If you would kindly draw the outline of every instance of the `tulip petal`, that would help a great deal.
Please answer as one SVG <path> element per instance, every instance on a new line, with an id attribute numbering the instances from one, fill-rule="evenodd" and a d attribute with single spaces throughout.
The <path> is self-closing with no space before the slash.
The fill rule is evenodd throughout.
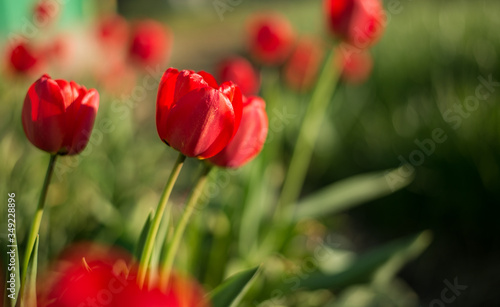
<path id="1" fill-rule="evenodd" d="M 225 148 L 220 153 L 210 158 L 210 162 L 219 166 L 233 168 L 240 167 L 252 159 L 261 151 L 266 139 L 268 131 L 268 120 L 265 108 L 265 103 L 260 97 L 249 97 L 244 105 L 243 114 L 240 126 L 235 136 Z"/>
<path id="2" fill-rule="evenodd" d="M 80 153 L 86 146 L 90 138 L 99 104 L 99 93 L 94 89 L 90 89 L 84 96 L 80 96 L 74 104 L 79 106 L 77 113 L 74 118 L 73 129 L 68 139 L 71 143 L 67 144 L 68 148 L 68 154 L 71 155 Z"/>
<path id="3" fill-rule="evenodd" d="M 165 122 L 169 111 L 174 101 L 174 94 L 177 77 L 179 73 L 177 69 L 169 68 L 163 75 L 160 82 L 157 96 L 156 115 L 157 132 L 162 140 L 166 139 L 166 133 L 164 125 L 161 124 Z"/>
<path id="4" fill-rule="evenodd" d="M 74 82 L 73 81 L 69 82 L 65 80 L 55 80 L 58 85 L 59 85 L 64 102 L 65 108 L 68 108 L 70 104 L 72 104 L 78 96 L 79 94 L 79 89 L 80 87 Z"/>
<path id="5" fill-rule="evenodd" d="M 47 75 L 44 75 L 30 87 L 25 99 L 22 112 L 22 120 L 25 133 L 30 141 L 38 148 L 51 153 L 57 152 L 63 142 L 65 126 L 65 119 L 64 114 L 65 108 L 62 94 L 58 84 Z"/>
<path id="6" fill-rule="evenodd" d="M 209 86 L 202 76 L 192 71 L 186 70 L 182 70 L 179 74 L 177 78 L 174 95 L 174 104 L 181 98 L 188 93 L 196 89 Z"/>
<path id="7" fill-rule="evenodd" d="M 325 10 L 329 16 L 328 20 L 331 28 L 334 33 L 340 36 L 345 38 L 347 35 L 355 7 L 355 1 L 325 1 Z"/>
<path id="8" fill-rule="evenodd" d="M 225 82 L 220 86 L 219 91 L 226 95 L 231 102 L 234 111 L 235 117 L 235 129 L 233 135 L 236 134 L 241 121 L 243 106 L 243 102 L 241 91 L 238 86 L 233 83 L 229 81 L 230 82 Z"/>
<path id="9" fill-rule="evenodd" d="M 188 156 L 192 157 L 207 158 L 213 156 L 224 148 L 230 140 L 235 129 L 234 123 L 235 120 L 233 108 L 228 98 L 219 91 L 209 87 L 204 87 L 190 92 L 183 96 L 172 108 L 169 113 L 165 124 L 166 136 L 170 146 Z"/>
<path id="10" fill-rule="evenodd" d="M 196 73 L 198 74 L 203 77 L 203 78 L 207 83 L 210 86 L 215 89 L 219 89 L 217 88 L 219 87 L 215 78 L 210 74 L 204 71 L 200 71 Z"/>

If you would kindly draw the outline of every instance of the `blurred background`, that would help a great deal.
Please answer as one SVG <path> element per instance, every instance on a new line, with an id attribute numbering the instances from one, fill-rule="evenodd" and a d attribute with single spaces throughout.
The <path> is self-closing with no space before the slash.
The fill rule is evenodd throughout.
<path id="1" fill-rule="evenodd" d="M 356 253 L 363 253 L 389 241 L 429 229 L 433 235 L 432 243 L 420 256 L 406 265 L 396 276 L 403 284 L 406 306 L 436 306 L 448 282 L 466 286 L 447 306 L 499 306 L 500 298 L 496 290 L 500 287 L 500 224 L 497 219 L 500 214 L 500 45 L 500 2 L 491 0 L 470 1 L 384 0 L 388 23 L 381 39 L 371 50 L 373 69 L 367 80 L 360 84 L 341 82 L 336 91 L 321 131 L 301 196 L 305 197 L 335 182 L 354 175 L 399 167 L 406 162 L 412 164 L 404 171 L 415 178 L 406 188 L 338 214 L 325 215 L 307 227 L 323 229 L 319 233 L 334 233 L 337 246 Z M 38 71 L 21 75 L 8 70 L 8 55 L 2 57 L 3 71 L 0 84 L 0 157 L 1 195 L 16 192 L 18 224 L 28 225 L 34 211 L 49 156 L 29 144 L 23 133 L 20 113 L 26 89 L 45 71 L 55 78 L 69 78 L 98 89 L 101 95 L 101 104 L 93 134 L 85 155 L 60 158 L 48 199 L 49 212 L 41 225 L 47 241 L 41 254 L 47 262 L 70 242 L 87 239 L 113 243 L 132 249 L 146 216 L 156 203 L 176 154 L 158 139 L 154 119 L 156 90 L 137 90 L 137 84 L 156 83 L 167 67 L 215 72 L 220 61 L 233 54 L 249 56 L 245 33 L 249 16 L 262 11 L 278 11 L 288 18 L 299 36 L 314 36 L 333 42 L 327 30 L 321 1 L 305 0 L 274 1 L 198 0 L 93 1 L 65 0 L 55 20 L 40 29 L 30 17 L 34 2 L 25 0 L 0 2 L 0 32 L 2 50 L 8 50 L 9 43 L 22 37 L 48 52 L 55 49 L 54 57 L 59 63 L 52 65 L 49 58 Z M 116 11 L 133 25 L 148 17 L 168 27 L 169 56 L 166 62 L 150 66 L 134 63 L 114 67 L 110 56 L 95 46 L 98 20 Z M 236 178 L 224 192 L 211 200 L 205 221 L 197 214 L 198 227 L 209 229 L 208 246 L 217 233 L 231 233 L 231 214 L 240 215 L 240 195 L 245 193 L 245 180 L 260 160 L 237 171 Z M 281 103 L 297 116 L 303 113 L 308 93 L 294 91 L 284 84 L 278 84 Z M 180 204 L 187 194 L 198 164 L 189 160 L 181 177 L 173 202 Z M 184 265 L 209 288 L 224 277 L 203 266 L 196 267 L 194 257 Z M 292 119 L 284 134 L 279 153 L 284 165 L 289 159 L 299 125 Z M 273 87 L 268 85 L 276 74 L 263 68 L 261 94 Z M 238 247 L 227 240 L 221 242 L 221 262 Z M 267 170 L 278 183 L 283 176 L 283 168 L 270 166 Z M 225 206 L 223 215 L 216 211 L 230 198 L 233 206 Z M 24 238 L 28 227 L 18 226 L 18 237 Z M 366 294 L 362 289 L 351 289 L 359 298 Z M 405 306 L 394 302 L 370 306 Z M 435 140 L 436 129 L 443 135 L 441 143 Z M 344 297 L 345 306 L 358 306 Z M 188 236 L 196 240 L 196 228 Z M 204 244 L 197 255 L 202 259 Z"/>

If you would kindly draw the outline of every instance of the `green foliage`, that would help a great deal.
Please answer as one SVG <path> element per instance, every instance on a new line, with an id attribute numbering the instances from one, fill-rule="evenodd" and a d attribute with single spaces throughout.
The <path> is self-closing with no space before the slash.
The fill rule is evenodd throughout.
<path id="1" fill-rule="evenodd" d="M 498 89 L 454 129 L 442 114 L 475 93 L 479 75 L 500 80 L 498 27 L 500 20 L 495 14 L 500 8 L 498 3 L 403 1 L 403 11 L 392 15 L 383 38 L 373 49 L 374 69 L 371 79 L 365 84 L 357 86 L 342 84 L 331 101 L 320 130 L 304 185 L 294 206 L 284 213 L 281 220 L 272 218 L 302 115 L 310 96 L 298 94 L 283 86 L 276 71 L 263 73 L 263 95 L 269 108 L 270 121 L 283 106 L 298 117 L 281 129 L 275 129 L 261 156 L 239 171 L 219 171 L 208 184 L 209 198 L 195 211 L 175 266 L 193 275 L 210 289 L 214 307 L 225 306 L 238 301 L 243 306 L 269 301 L 275 288 L 287 294 L 283 300 L 287 306 L 339 306 L 384 305 L 394 298 L 404 306 L 416 305 L 416 294 L 396 276 L 399 270 L 426 249 L 431 240 L 430 232 L 419 232 L 426 228 L 443 232 L 455 239 L 457 234 L 466 234 L 474 244 L 493 244 L 490 235 L 498 232 L 498 206 L 500 179 L 500 114 Z M 139 259 L 152 216 L 176 154 L 157 138 L 154 123 L 155 91 L 149 91 L 146 98 L 129 106 L 127 99 L 102 92 L 101 104 L 91 142 L 82 157 L 61 157 L 48 194 L 46 212 L 40 234 L 43 239 L 36 255 L 43 267 L 71 243 L 82 240 L 92 240 L 125 247 Z M 31 81 L 2 76 L 0 84 L 0 195 L 15 191 L 21 208 L 17 213 L 19 239 L 22 247 L 34 212 L 48 157 L 29 143 L 23 133 L 20 118 L 22 101 Z M 196 21 L 181 14 L 165 16 L 179 41 L 170 66 L 213 70 L 214 64 L 225 52 L 207 52 L 208 42 L 223 50 L 240 51 L 241 21 L 256 7 L 246 1 L 220 24 L 214 11 L 204 10 Z M 323 35 L 319 1 L 295 1 L 293 5 L 270 3 L 270 7 L 281 9 L 299 29 Z M 419 148 L 414 141 L 430 138 L 435 128 L 442 128 L 447 136 L 412 174 L 391 187 L 386 178 L 402 171 L 399 155 L 408 160 L 411 153 Z M 306 278 L 292 273 L 290 268 L 302 267 L 315 255 L 310 243 L 333 234 L 345 235 L 346 246 L 327 248 L 332 258 L 316 263 Z M 200 162 L 191 160 L 186 162 L 171 199 L 173 220 L 178 220 L 183 210 L 182 206 Z M 365 243 L 356 241 L 350 226 L 353 210 L 364 218 L 357 232 L 370 233 L 379 241 L 409 233 L 420 233 L 384 244 L 360 255 L 354 251 L 366 249 Z M 278 236 L 287 243 L 281 250 L 263 248 L 268 236 Z M 293 289 L 282 287 L 285 278 L 299 278 L 300 287 Z M 105 120 L 112 122 L 113 130 L 107 133 L 97 127 Z M 299 229 L 296 223 L 307 222 L 313 225 L 306 231 Z M 260 274 L 257 268 L 245 270 L 264 262 Z M 226 280 L 222 277 L 242 271 Z M 444 251 L 449 242 L 440 242 Z M 0 233 L 6 228 L 1 220 Z M 282 227 L 292 220 L 292 227 Z M 337 256 L 344 260 L 335 262 Z"/>
<path id="2" fill-rule="evenodd" d="M 209 294 L 212 303 L 214 307 L 221 307 L 238 306 L 239 303 L 251 284 L 252 280 L 258 276 L 259 267 L 256 267 L 236 274 L 232 276 L 227 279 L 220 285 Z"/>

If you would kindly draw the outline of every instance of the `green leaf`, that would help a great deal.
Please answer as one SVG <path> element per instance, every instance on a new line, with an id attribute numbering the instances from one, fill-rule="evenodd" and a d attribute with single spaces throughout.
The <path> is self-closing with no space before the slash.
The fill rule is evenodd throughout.
<path id="1" fill-rule="evenodd" d="M 142 254 L 149 230 L 150 229 L 153 218 L 153 212 L 149 212 L 151 213 L 148 215 L 143 227 L 134 253 L 137 259 L 141 259 Z"/>
<path id="2" fill-rule="evenodd" d="M 38 256 L 39 238 L 38 234 L 34 243 L 33 249 L 29 258 L 27 270 L 26 275 L 26 280 L 24 281 L 24 285 L 20 288 L 17 301 L 15 307 L 26 306 L 36 306 L 36 280 L 37 276 Z"/>
<path id="3" fill-rule="evenodd" d="M 251 284 L 251 281 L 257 276 L 260 266 L 247 270 L 238 273 L 232 276 L 227 279 L 220 285 L 209 294 L 208 294 L 211 301 L 213 307 L 223 307 L 236 306 L 248 289 Z"/>
<path id="4" fill-rule="evenodd" d="M 296 206 L 294 215 L 296 220 L 307 218 L 315 218 L 330 214 L 336 213 L 384 196 L 388 195 L 406 186 L 412 182 L 413 176 L 401 176 L 404 166 L 397 169 L 379 172 L 357 175 L 332 184 L 313 194 L 300 201 Z"/>
<path id="5" fill-rule="evenodd" d="M 318 271 L 311 273 L 300 281 L 300 287 L 310 290 L 325 289 L 340 290 L 348 286 L 355 284 L 391 279 L 404 264 L 416 257 L 424 251 L 430 243 L 433 238 L 429 230 L 424 232 L 404 238 L 393 241 L 375 249 L 355 259 L 350 266 L 341 272 L 333 274 L 328 274 Z"/>
<path id="6" fill-rule="evenodd" d="M 24 298 L 23 302 L 24 302 L 25 306 L 36 306 L 36 282 L 37 276 L 38 256 L 39 240 L 39 236 L 37 236 L 34 245 L 33 251 L 30 260 L 28 268 L 29 268 L 26 277 L 27 278 L 26 282 L 26 286 Z"/>

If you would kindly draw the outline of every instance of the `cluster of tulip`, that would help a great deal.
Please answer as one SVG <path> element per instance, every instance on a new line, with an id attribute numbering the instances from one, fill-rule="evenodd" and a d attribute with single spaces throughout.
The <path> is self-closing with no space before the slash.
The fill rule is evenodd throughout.
<path id="1" fill-rule="evenodd" d="M 164 67 L 169 60 L 171 47 L 173 38 L 171 32 L 167 26 L 157 21 L 150 19 L 137 20 L 131 24 L 124 18 L 116 14 L 109 14 L 99 17 L 91 27 L 73 30 L 67 33 L 55 31 L 51 31 L 51 27 L 57 23 L 58 16 L 63 7 L 58 7 L 57 1 L 39 0 L 33 9 L 33 20 L 38 21 L 30 31 L 36 33 L 33 37 L 13 36 L 8 43 L 6 53 L 6 71 L 13 75 L 32 77 L 49 72 L 63 75 L 74 76 L 91 75 L 103 89 L 114 94 L 128 92 L 135 84 L 138 74 L 150 67 L 160 66 Z M 122 77 L 118 80 L 114 77 L 118 74 Z M 75 35 L 75 31 L 82 32 Z"/>
<path id="2" fill-rule="evenodd" d="M 283 66 L 284 80 L 290 88 L 300 91 L 310 90 L 316 82 L 326 50 L 329 44 L 318 37 L 307 35 L 299 36 L 286 17 L 278 13 L 257 14 L 248 21 L 248 50 L 251 56 L 258 64 L 268 66 Z M 377 0 L 364 0 L 362 1 L 324 1 L 324 6 L 330 31 L 343 42 L 335 49 L 335 60 L 331 68 L 340 71 L 342 79 L 349 83 L 356 84 L 365 81 L 368 77 L 372 68 L 372 59 L 367 49 L 373 45 L 383 33 L 384 21 L 384 13 L 381 3 Z M 240 85 L 244 94 L 256 93 L 259 88 L 259 78 L 249 61 L 239 56 L 234 56 L 222 61 L 219 65 L 219 75 L 221 80 L 233 80 Z"/>
<path id="3" fill-rule="evenodd" d="M 97 300 L 100 305 L 123 306 L 211 306 L 199 284 L 187 277 L 182 277 L 173 270 L 174 259 L 185 229 L 209 172 L 213 167 L 238 168 L 257 156 L 264 146 L 268 132 L 268 121 L 264 99 L 255 95 L 259 92 L 260 78 L 251 63 L 242 57 L 234 56 L 221 62 L 218 69 L 219 84 L 210 73 L 168 68 L 159 82 L 156 104 L 156 127 L 160 139 L 179 153 L 155 213 L 145 224 L 143 240 L 139 242 L 140 256 L 136 259 L 115 250 L 110 250 L 96 245 L 72 248 L 57 262 L 55 270 L 60 274 L 50 275 L 46 284 L 38 290 L 38 295 L 30 298 L 30 277 L 36 276 L 36 254 L 39 239 L 38 234 L 44 208 L 45 198 L 57 156 L 79 154 L 88 143 L 99 106 L 99 92 L 70 81 L 55 79 L 45 74 L 32 84 L 26 95 L 22 111 L 22 124 L 28 140 L 38 148 L 49 153 L 51 158 L 34 221 L 28 236 L 22 269 L 20 300 L 37 301 L 42 306 L 93 306 Z M 283 16 L 273 13 L 254 17 L 249 24 L 249 52 L 259 64 L 273 66 L 282 65 L 286 82 L 292 87 L 301 91 L 309 89 L 320 79 L 326 79 L 322 86 L 331 87 L 328 80 L 335 81 L 335 73 L 327 77 L 319 75 L 324 53 L 324 44 L 319 39 L 307 37 L 296 40 L 296 35 L 291 25 Z M 324 1 L 331 31 L 349 45 L 349 53 L 337 50 L 337 61 L 327 61 L 323 71 L 342 71 L 342 78 L 358 83 L 366 78 L 372 65 L 366 49 L 381 36 L 383 25 L 383 10 L 378 0 L 351 0 L 347 1 Z M 164 26 L 152 21 L 138 22 L 130 33 L 127 22 L 119 16 L 112 16 L 102 20 L 98 28 L 99 45 L 102 53 L 124 54 L 117 62 L 120 68 L 125 59 L 142 67 L 167 62 L 171 34 Z M 160 223 L 168 210 L 168 199 L 186 157 L 192 157 L 203 161 L 204 168 L 188 198 L 184 214 L 176 227 L 161 259 L 159 272 L 150 270 L 153 248 L 157 241 Z M 331 97 L 312 97 L 311 110 L 307 112 L 296 146 L 302 150 L 294 154 L 287 179 L 304 177 L 296 167 L 310 161 L 310 152 L 303 131 L 308 130 Z M 37 71 L 35 67 L 42 68 L 40 54 L 23 42 L 10 50 L 9 57 L 12 69 L 23 73 Z M 285 205 L 294 201 L 287 191 L 299 192 L 301 187 L 300 179 L 294 186 L 285 180 L 281 202 Z M 44 16 L 48 14 L 41 0 L 34 13 Z M 105 69 L 111 71 L 115 63 L 110 63 Z M 318 134 L 313 129 L 312 140 Z"/>
<path id="4" fill-rule="evenodd" d="M 202 71 L 197 73 L 186 70 L 181 71 L 171 68 L 165 72 L 159 85 L 157 101 L 157 128 L 160 138 L 168 145 L 180 152 L 178 163 L 166 189 L 169 194 L 178 171 L 186 156 L 207 160 L 207 169 L 214 165 L 225 167 L 240 167 L 258 154 L 262 148 L 267 135 L 268 124 L 264 101 L 259 97 L 244 97 L 238 86 L 231 82 L 224 82 L 219 86 L 212 75 Z M 99 96 L 96 90 L 83 87 L 71 81 L 51 79 L 48 75 L 44 75 L 31 86 L 26 96 L 22 112 L 23 127 L 27 137 L 36 147 L 51 154 L 51 161 L 48 174 L 52 172 L 56 156 L 78 154 L 84 149 L 88 141 L 99 105 Z M 102 267 L 89 261 L 83 270 L 80 261 L 75 261 L 68 272 L 69 276 L 78 279 L 78 283 L 69 283 L 65 287 L 63 281 L 57 281 L 54 289 L 59 289 L 49 295 L 49 301 L 61 302 L 53 306 L 74 306 L 84 302 L 92 291 L 101 288 L 90 285 L 99 285 L 112 274 L 112 265 Z M 149 282 L 144 285 L 153 246 L 168 198 L 168 194 L 161 202 L 148 235 L 143 256 L 137 272 L 138 282 L 128 284 L 141 285 L 141 289 L 152 289 Z M 26 256 L 32 253 L 42 216 L 44 200 L 41 198 L 38 209 L 40 213 L 33 224 L 28 242 Z M 142 294 L 140 301 L 149 296 L 153 301 L 157 299 L 170 300 L 154 292 L 137 292 Z M 126 290 L 125 302 L 130 301 L 129 296 L 136 290 Z M 173 262 L 176 248 L 173 244 L 169 260 Z M 136 306 L 135 304 L 127 305 L 116 298 L 116 306 Z M 180 226 L 177 233 L 177 245 L 182 235 L 183 230 Z M 171 262 L 166 267 L 166 276 L 171 277 Z M 27 270 L 29 264 L 25 261 L 23 270 Z M 67 291 L 75 291 L 79 294 L 69 295 Z M 63 278 L 70 278 L 63 274 Z"/>

